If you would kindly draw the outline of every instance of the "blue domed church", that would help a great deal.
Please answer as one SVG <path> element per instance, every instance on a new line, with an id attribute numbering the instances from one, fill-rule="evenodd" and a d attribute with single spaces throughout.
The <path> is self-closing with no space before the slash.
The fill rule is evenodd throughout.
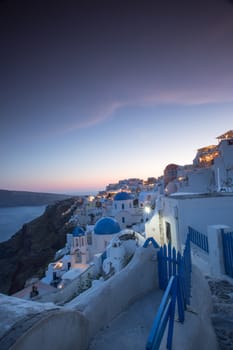
<path id="1" fill-rule="evenodd" d="M 96 223 L 93 229 L 85 231 L 79 225 L 73 229 L 72 233 L 67 235 L 67 241 L 70 248 L 71 260 L 71 267 L 74 267 L 78 264 L 88 264 L 94 258 L 95 254 L 103 253 L 113 237 L 117 234 L 121 232 L 120 226 L 114 218 L 110 217 L 101 217 Z"/>
<path id="2" fill-rule="evenodd" d="M 114 218 L 110 217 L 103 217 L 97 221 L 94 227 L 93 238 L 93 242 L 95 254 L 102 253 L 110 242 L 113 237 L 117 234 L 120 233 L 121 229 L 119 224 Z"/>

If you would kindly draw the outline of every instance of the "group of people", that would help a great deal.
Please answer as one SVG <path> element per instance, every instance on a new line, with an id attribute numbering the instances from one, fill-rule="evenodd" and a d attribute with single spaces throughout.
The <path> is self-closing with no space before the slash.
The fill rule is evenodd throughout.
<path id="1" fill-rule="evenodd" d="M 30 298 L 32 298 L 38 295 L 39 294 L 38 287 L 34 284 L 33 283 L 32 288 L 30 294 Z"/>

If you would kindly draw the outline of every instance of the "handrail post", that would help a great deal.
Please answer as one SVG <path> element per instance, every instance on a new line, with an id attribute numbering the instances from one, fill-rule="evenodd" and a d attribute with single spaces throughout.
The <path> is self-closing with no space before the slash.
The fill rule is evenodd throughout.
<path id="1" fill-rule="evenodd" d="M 172 349 L 172 344 L 174 325 L 175 312 L 177 293 L 177 276 L 175 276 L 171 290 L 171 296 L 170 311 L 169 309 L 170 316 L 168 329 L 167 344 L 167 349 L 170 350 Z"/>
<path id="2" fill-rule="evenodd" d="M 183 323 L 185 318 L 185 316 L 184 309 L 185 311 L 184 299 L 182 295 L 182 291 L 181 280 L 179 276 L 177 278 L 177 298 L 178 314 L 178 318 L 179 322 Z"/>

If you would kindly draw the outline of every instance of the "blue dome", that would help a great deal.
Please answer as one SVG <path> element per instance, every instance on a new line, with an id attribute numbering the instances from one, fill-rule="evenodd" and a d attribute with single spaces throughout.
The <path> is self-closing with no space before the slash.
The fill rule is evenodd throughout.
<path id="1" fill-rule="evenodd" d="M 120 192 L 116 194 L 114 198 L 115 201 L 129 200 L 133 198 L 132 197 L 129 193 L 125 192 Z"/>
<path id="2" fill-rule="evenodd" d="M 81 227 L 77 226 L 78 227 L 75 227 L 72 233 L 72 234 L 74 237 L 83 236 L 85 235 L 85 233 L 83 229 Z"/>
<path id="3" fill-rule="evenodd" d="M 109 235 L 118 233 L 121 231 L 119 223 L 114 219 L 110 217 L 106 217 L 99 219 L 95 225 L 94 229 L 94 233 L 98 235 Z"/>

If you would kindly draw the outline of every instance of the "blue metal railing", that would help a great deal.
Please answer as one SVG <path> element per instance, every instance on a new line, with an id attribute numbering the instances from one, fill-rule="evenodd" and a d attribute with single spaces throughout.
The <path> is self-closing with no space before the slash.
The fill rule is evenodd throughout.
<path id="1" fill-rule="evenodd" d="M 233 232 L 224 232 L 224 229 L 221 230 L 222 237 L 222 241 L 223 251 L 224 261 L 225 273 L 231 277 L 233 278 Z"/>
<path id="2" fill-rule="evenodd" d="M 159 246 L 155 239 L 153 237 L 149 237 L 149 239 L 148 237 L 144 243 L 143 247 L 146 248 L 150 243 L 152 244 L 154 248 L 159 248 Z"/>
<path id="3" fill-rule="evenodd" d="M 189 226 L 188 228 L 188 232 L 190 237 L 190 241 L 196 245 L 200 248 L 208 253 L 209 253 L 208 238 L 207 236 L 201 233 Z"/>
<path id="4" fill-rule="evenodd" d="M 173 276 L 177 274 L 178 270 L 177 269 L 177 260 L 180 254 L 178 251 L 178 255 L 175 248 L 171 248 L 171 244 L 170 244 L 162 246 L 158 252 L 158 267 L 159 283 L 160 289 L 165 290 L 168 284 L 169 279 Z"/>
<path id="5" fill-rule="evenodd" d="M 172 276 L 170 279 L 164 294 L 153 324 L 146 344 L 146 350 L 158 350 L 160 345 L 166 328 L 168 323 L 167 348 L 167 349 L 172 350 L 172 344 L 174 325 L 174 319 L 175 315 L 176 303 L 177 301 L 178 311 L 178 318 L 180 322 L 184 322 L 184 309 L 182 301 L 182 298 L 179 281 L 179 276 Z"/>
<path id="6" fill-rule="evenodd" d="M 175 275 L 178 275 L 180 279 L 181 288 L 184 301 L 185 309 L 187 304 L 190 304 L 191 288 L 191 259 L 190 240 L 188 234 L 187 238 L 185 248 L 182 256 L 180 252 L 177 252 L 175 248 L 171 248 L 171 244 L 165 245 L 158 250 L 158 269 L 159 285 L 160 289 L 165 290 L 171 277 Z"/>
<path id="7" fill-rule="evenodd" d="M 158 350 L 164 334 L 168 322 L 169 320 L 167 340 L 167 349 L 172 349 L 172 342 L 174 323 L 174 318 L 176 303 L 178 308 L 178 319 L 180 322 L 184 322 L 185 316 L 184 312 L 190 303 L 191 291 L 191 259 L 190 240 L 190 236 L 188 233 L 183 255 L 174 248 L 171 248 L 171 245 L 160 247 L 158 254 L 158 265 L 159 285 L 161 289 L 165 291 L 150 333 L 146 346 L 146 350 Z M 144 244 L 145 248 L 151 241 L 153 244 L 153 239 L 149 239 Z"/>

